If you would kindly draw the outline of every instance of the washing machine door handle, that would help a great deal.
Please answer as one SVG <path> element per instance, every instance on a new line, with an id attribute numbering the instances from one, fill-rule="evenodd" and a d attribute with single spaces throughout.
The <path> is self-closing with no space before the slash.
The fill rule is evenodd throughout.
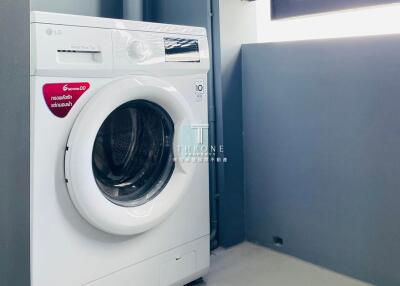
<path id="1" fill-rule="evenodd" d="M 187 100 L 176 88 L 164 81 L 153 77 L 136 76 L 115 81 L 100 89 L 85 105 L 75 121 L 68 140 L 65 158 L 65 174 L 69 194 L 79 213 L 91 224 L 102 231 L 119 235 L 133 235 L 149 230 L 162 222 L 174 211 L 188 190 L 196 169 L 196 164 L 175 158 L 180 154 L 179 146 L 185 143 L 185 132 L 195 124 L 193 113 Z M 135 152 L 135 155 L 129 154 L 130 158 L 136 158 L 137 162 L 124 170 L 130 170 L 129 176 L 118 177 L 115 167 L 109 168 L 105 152 L 111 152 L 110 148 L 116 150 L 111 160 L 126 163 L 126 152 Z M 160 180 L 154 176 L 153 181 L 143 175 L 153 174 L 160 175 Z M 129 130 L 140 130 L 128 134 L 124 125 L 129 123 Z M 125 140 L 136 140 L 136 146 L 129 145 Z M 152 126 L 140 129 L 138 124 Z M 96 178 L 99 172 L 103 179 Z M 163 162 L 165 167 L 161 166 L 158 162 Z M 114 130 L 116 135 L 110 135 Z"/>

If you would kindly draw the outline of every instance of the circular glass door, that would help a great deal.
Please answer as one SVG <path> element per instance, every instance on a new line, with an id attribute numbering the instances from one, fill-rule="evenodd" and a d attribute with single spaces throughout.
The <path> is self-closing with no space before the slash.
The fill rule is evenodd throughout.
<path id="1" fill-rule="evenodd" d="M 190 188 L 196 169 L 196 165 L 173 160 L 181 144 L 182 130 L 194 122 L 193 112 L 186 98 L 171 84 L 157 78 L 145 76 L 135 76 L 116 80 L 96 91 L 82 108 L 74 122 L 68 139 L 64 163 L 67 188 L 73 204 L 85 220 L 98 229 L 115 235 L 131 235 L 144 232 L 158 225 L 172 214 Z"/>
<path id="2" fill-rule="evenodd" d="M 157 104 L 144 100 L 133 100 L 122 105 L 112 112 L 102 124 L 95 139 L 92 156 L 92 164 L 94 176 L 99 189 L 106 198 L 115 204 L 126 207 L 138 206 L 144 204 L 153 199 L 162 191 L 168 182 L 174 170 L 173 149 L 174 128 L 173 121 L 165 110 Z"/>

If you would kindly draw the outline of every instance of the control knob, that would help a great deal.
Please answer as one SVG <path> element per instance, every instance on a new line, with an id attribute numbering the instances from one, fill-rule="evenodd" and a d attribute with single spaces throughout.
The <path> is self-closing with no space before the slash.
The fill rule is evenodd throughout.
<path id="1" fill-rule="evenodd" d="M 130 42 L 129 43 L 127 49 L 128 55 L 130 58 L 136 61 L 143 61 L 150 56 L 150 51 L 148 47 L 143 41 L 135 40 Z"/>

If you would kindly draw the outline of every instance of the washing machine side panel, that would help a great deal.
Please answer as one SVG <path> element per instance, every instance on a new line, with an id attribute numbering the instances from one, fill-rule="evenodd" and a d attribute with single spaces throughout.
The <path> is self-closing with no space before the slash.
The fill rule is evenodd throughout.
<path id="1" fill-rule="evenodd" d="M 116 236 L 97 230 L 83 219 L 75 208 L 68 194 L 64 176 L 64 158 L 67 139 L 75 119 L 82 108 L 99 89 L 106 84 L 117 79 L 60 78 L 44 77 L 32 77 L 33 91 L 31 95 L 32 127 L 31 162 L 32 177 L 31 194 L 31 254 L 32 286 L 73 286 L 83 285 L 162 253 L 170 249 L 174 249 L 189 242 L 209 235 L 208 165 L 204 163 L 198 167 L 190 189 L 172 215 L 161 224 L 153 229 L 137 236 Z M 78 101 L 65 118 L 54 117 L 44 101 L 42 89 L 43 85 L 51 82 L 90 82 L 90 88 Z M 196 120 L 207 122 L 207 100 L 196 101 L 195 92 L 195 81 L 199 79 L 207 80 L 205 75 L 192 75 L 185 77 L 168 77 L 162 78 L 174 86 L 186 97 L 195 114 Z"/>

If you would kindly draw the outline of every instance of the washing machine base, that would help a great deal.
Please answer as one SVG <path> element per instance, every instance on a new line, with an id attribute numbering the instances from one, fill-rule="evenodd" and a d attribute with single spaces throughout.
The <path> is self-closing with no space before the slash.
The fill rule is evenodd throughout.
<path id="1" fill-rule="evenodd" d="M 167 251 L 136 264 L 129 266 L 111 274 L 86 284 L 86 286 L 129 286 L 133 285 L 138 286 L 180 286 L 195 280 L 206 274 L 209 268 L 209 237 L 208 235 L 168 251 Z"/>

